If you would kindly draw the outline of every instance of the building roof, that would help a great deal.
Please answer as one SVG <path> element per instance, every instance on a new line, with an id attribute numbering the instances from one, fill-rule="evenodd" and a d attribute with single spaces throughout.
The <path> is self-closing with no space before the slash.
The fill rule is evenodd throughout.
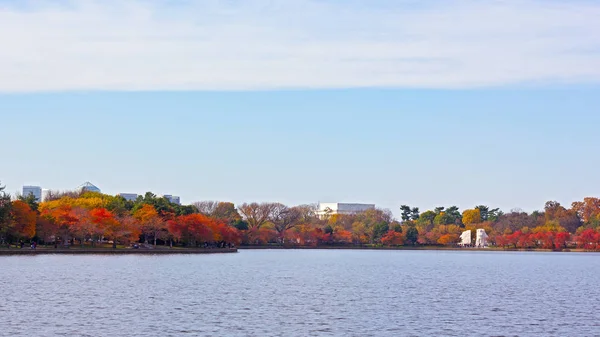
<path id="1" fill-rule="evenodd" d="M 94 191 L 100 191 L 100 189 L 99 188 L 88 181 L 78 187 L 78 189 L 82 189 Z"/>

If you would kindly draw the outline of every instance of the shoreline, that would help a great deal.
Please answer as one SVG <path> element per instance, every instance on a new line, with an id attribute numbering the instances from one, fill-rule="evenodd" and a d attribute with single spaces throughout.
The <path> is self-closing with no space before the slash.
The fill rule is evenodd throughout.
<path id="1" fill-rule="evenodd" d="M 119 249 L 107 248 L 69 249 L 39 248 L 35 250 L 27 248 L 12 248 L 10 249 L 0 249 L 0 256 L 27 255 L 92 255 L 96 254 L 107 255 L 161 255 L 186 254 L 214 254 L 235 253 L 239 252 L 237 248 L 225 248 L 203 249 L 184 248 L 174 249 Z"/>
<path id="2" fill-rule="evenodd" d="M 538 252 L 567 253 L 571 252 L 584 253 L 598 253 L 598 251 L 591 251 L 577 248 L 560 250 L 544 249 L 506 248 L 467 248 L 449 247 L 427 246 L 422 246 L 412 247 L 408 246 L 394 247 L 343 246 L 260 246 L 238 246 L 238 249 L 243 250 L 265 250 L 269 249 L 296 250 L 310 249 L 315 250 L 381 250 L 428 251 L 463 251 L 467 252 L 471 251 L 486 252 Z"/>

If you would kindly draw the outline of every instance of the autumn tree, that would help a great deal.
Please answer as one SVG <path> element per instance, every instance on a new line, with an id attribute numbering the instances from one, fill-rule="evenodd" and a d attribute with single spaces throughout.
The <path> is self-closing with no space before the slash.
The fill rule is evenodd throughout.
<path id="1" fill-rule="evenodd" d="M 93 234 L 96 232 L 99 226 L 93 222 L 90 213 L 90 211 L 84 208 L 78 208 L 72 209 L 72 214 L 76 219 L 71 225 L 70 231 L 73 236 L 80 241 L 80 245 L 83 247 L 84 243 L 87 238 L 92 238 L 92 246 L 94 246 Z"/>
<path id="2" fill-rule="evenodd" d="M 318 208 L 318 204 L 302 204 L 304 205 L 294 206 L 298 211 L 300 213 L 300 217 L 299 221 L 302 223 L 317 223 L 321 222 L 316 213 Z"/>
<path id="3" fill-rule="evenodd" d="M 197 201 L 199 202 L 194 202 L 192 205 L 201 213 L 207 216 L 214 216 L 214 214 L 216 210 L 219 203 L 218 201 Z"/>
<path id="4" fill-rule="evenodd" d="M 386 209 L 370 209 L 363 212 L 356 214 L 356 221 L 364 224 L 366 230 L 365 234 L 368 236 L 369 240 L 372 244 L 377 242 L 388 232 L 390 223 L 394 220 L 391 212 Z"/>
<path id="5" fill-rule="evenodd" d="M 58 233 L 58 226 L 51 216 L 41 214 L 37 217 L 36 224 L 36 236 L 42 240 L 45 246 L 54 239 Z"/>
<path id="6" fill-rule="evenodd" d="M 363 222 L 357 221 L 352 224 L 351 230 L 352 232 L 353 241 L 358 244 L 363 244 L 368 243 L 369 239 L 370 239 L 368 235 L 368 230 L 366 226 Z"/>
<path id="7" fill-rule="evenodd" d="M 575 233 L 578 227 L 582 224 L 580 219 L 576 210 L 572 209 L 567 209 L 555 201 L 548 201 L 545 205 L 545 217 L 547 222 L 550 221 L 555 220 L 570 233 Z"/>
<path id="8" fill-rule="evenodd" d="M 271 214 L 276 206 L 276 203 L 244 203 L 238 207 L 241 214 L 248 224 L 249 230 L 253 230 L 258 229 L 262 226 L 268 221 Z"/>
<path id="9" fill-rule="evenodd" d="M 535 216 L 530 215 L 525 212 L 514 210 L 512 212 L 500 215 L 497 221 L 493 222 L 493 227 L 496 232 L 502 233 L 509 229 L 510 232 L 514 232 L 524 227 L 534 228 L 540 225 L 543 225 L 545 221 L 543 217 L 542 218 Z"/>
<path id="10" fill-rule="evenodd" d="M 70 230 L 78 220 L 76 216 L 73 214 L 71 205 L 65 204 L 52 209 L 44 209 L 42 212 L 42 216 L 46 216 L 57 225 L 57 233 L 61 240 L 62 238 L 63 245 L 67 245 L 71 234 Z"/>
<path id="11" fill-rule="evenodd" d="M 24 196 L 22 195 L 18 196 L 18 198 L 17 199 L 26 203 L 30 206 L 31 209 L 37 212 L 38 210 L 39 204 L 35 196 L 31 193 L 27 194 L 29 195 Z"/>
<path id="12" fill-rule="evenodd" d="M 289 207 L 280 203 L 274 203 L 270 213 L 268 219 L 273 224 L 276 231 L 283 242 L 283 236 L 286 231 L 298 225 L 302 214 L 298 208 L 293 207 Z"/>
<path id="13" fill-rule="evenodd" d="M 116 217 L 114 221 L 111 221 L 107 223 L 105 232 L 107 236 L 113 238 L 113 247 L 116 247 L 116 242 L 118 241 L 124 244 L 128 244 L 132 242 L 137 242 L 139 238 L 142 233 L 140 224 L 135 217 L 125 214 Z"/>
<path id="14" fill-rule="evenodd" d="M 593 197 L 587 197 L 581 202 L 572 202 L 572 208 L 577 214 L 582 221 L 587 224 L 591 224 L 597 227 L 600 214 L 600 199 Z"/>
<path id="15" fill-rule="evenodd" d="M 443 234 L 436 242 L 442 245 L 452 245 L 457 243 L 459 239 L 459 235 L 457 234 Z"/>
<path id="16" fill-rule="evenodd" d="M 152 205 L 148 204 L 143 204 L 133 215 L 136 220 L 138 220 L 141 225 L 141 228 L 144 235 L 144 240 L 147 244 L 149 235 L 153 238 L 153 244 L 156 248 L 157 241 L 159 237 L 163 232 L 166 228 L 166 224 L 164 220 L 160 217 L 156 209 Z"/>
<path id="17" fill-rule="evenodd" d="M 385 245 L 392 246 L 396 246 L 404 244 L 404 238 L 401 232 L 393 231 L 395 230 L 389 230 L 381 239 L 381 243 Z"/>
<path id="18" fill-rule="evenodd" d="M 213 240 L 213 232 L 211 229 L 210 225 L 213 220 L 202 214 L 192 214 L 188 215 L 180 216 L 176 219 L 176 224 L 171 227 L 175 232 L 176 236 L 183 238 L 191 246 L 196 246 L 198 242 L 208 242 Z"/>
<path id="19" fill-rule="evenodd" d="M 36 223 L 37 215 L 35 211 L 31 209 L 27 203 L 20 200 L 12 201 L 12 205 L 10 213 L 12 220 L 14 224 L 11 229 L 12 233 L 17 239 L 17 241 L 23 238 L 30 239 L 35 236 Z"/>
<path id="20" fill-rule="evenodd" d="M 112 238 L 110 228 L 116 226 L 116 220 L 113 213 L 105 208 L 95 208 L 89 212 L 89 221 L 100 231 L 107 237 Z M 116 248 L 117 241 L 113 237 L 113 248 Z"/>
<path id="21" fill-rule="evenodd" d="M 462 216 L 462 220 L 463 224 L 467 225 L 476 223 L 480 223 L 482 221 L 481 217 L 481 213 L 480 209 L 474 208 L 476 209 L 469 209 L 464 211 Z"/>

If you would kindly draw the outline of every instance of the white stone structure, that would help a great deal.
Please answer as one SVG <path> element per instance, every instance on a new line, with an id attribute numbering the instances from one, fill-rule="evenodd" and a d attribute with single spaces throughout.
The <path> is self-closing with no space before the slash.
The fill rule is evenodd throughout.
<path id="1" fill-rule="evenodd" d="M 460 237 L 460 241 L 459 245 L 464 247 L 465 246 L 469 246 L 472 244 L 471 237 L 471 230 L 467 230 L 462 233 Z"/>
<path id="2" fill-rule="evenodd" d="M 329 216 L 337 214 L 354 214 L 366 211 L 366 210 L 375 209 L 375 204 L 345 203 L 319 203 L 316 213 L 319 218 L 323 218 Z"/>
<path id="3" fill-rule="evenodd" d="M 34 196 L 37 202 L 41 202 L 42 200 L 42 188 L 39 186 L 23 186 L 22 191 L 22 196 L 25 197 L 32 195 Z"/>
<path id="4" fill-rule="evenodd" d="M 477 229 L 476 236 L 476 241 L 475 246 L 479 248 L 487 247 L 488 245 L 487 240 L 488 236 L 485 231 L 484 229 Z"/>

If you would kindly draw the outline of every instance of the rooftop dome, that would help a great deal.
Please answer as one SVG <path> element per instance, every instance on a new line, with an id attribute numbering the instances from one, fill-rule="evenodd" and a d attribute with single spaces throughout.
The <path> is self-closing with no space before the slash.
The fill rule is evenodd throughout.
<path id="1" fill-rule="evenodd" d="M 85 182 L 81 186 L 80 185 L 78 189 L 86 191 L 95 192 L 101 193 L 101 190 L 96 186 L 89 182 Z"/>

